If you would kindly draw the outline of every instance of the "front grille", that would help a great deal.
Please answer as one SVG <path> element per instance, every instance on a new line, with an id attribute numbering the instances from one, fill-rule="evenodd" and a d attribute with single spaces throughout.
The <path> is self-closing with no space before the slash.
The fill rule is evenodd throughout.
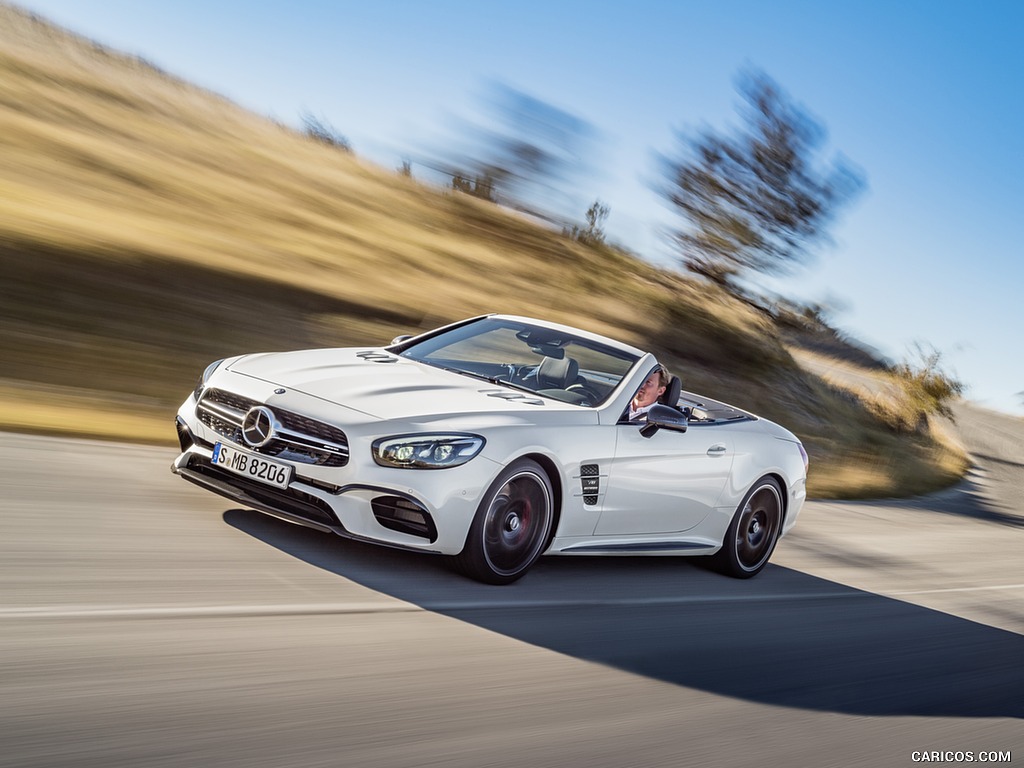
<path id="1" fill-rule="evenodd" d="M 347 438 L 344 432 L 336 427 L 284 409 L 271 407 L 279 426 L 272 440 L 264 446 L 250 449 L 259 453 L 298 463 L 335 467 L 347 466 L 349 455 Z M 208 389 L 203 394 L 197 408 L 197 414 L 200 421 L 226 439 L 246 446 L 242 438 L 242 424 L 247 411 L 263 403 L 219 389 Z"/>

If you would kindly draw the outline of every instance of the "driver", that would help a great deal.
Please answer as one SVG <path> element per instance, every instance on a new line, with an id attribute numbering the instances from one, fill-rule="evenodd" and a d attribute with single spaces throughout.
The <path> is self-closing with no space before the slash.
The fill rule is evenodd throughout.
<path id="1" fill-rule="evenodd" d="M 657 368 L 650 374 L 634 396 L 630 403 L 628 411 L 628 421 L 639 423 L 646 422 L 647 414 L 651 407 L 657 403 L 662 395 L 666 392 L 670 379 L 670 374 L 664 365 L 659 364 Z"/>

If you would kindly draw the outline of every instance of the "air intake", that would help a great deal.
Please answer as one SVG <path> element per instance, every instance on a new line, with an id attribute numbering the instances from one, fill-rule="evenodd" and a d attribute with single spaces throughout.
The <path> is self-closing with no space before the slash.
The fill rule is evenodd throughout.
<path id="1" fill-rule="evenodd" d="M 580 469 L 581 488 L 583 493 L 583 500 L 585 505 L 596 505 L 600 489 L 599 465 L 595 464 L 583 464 Z"/>
<path id="2" fill-rule="evenodd" d="M 432 543 L 437 539 L 437 531 L 433 520 L 429 513 L 418 504 L 408 499 L 395 496 L 383 496 L 374 498 L 371 502 L 372 511 L 378 523 L 388 529 L 428 539 Z"/>

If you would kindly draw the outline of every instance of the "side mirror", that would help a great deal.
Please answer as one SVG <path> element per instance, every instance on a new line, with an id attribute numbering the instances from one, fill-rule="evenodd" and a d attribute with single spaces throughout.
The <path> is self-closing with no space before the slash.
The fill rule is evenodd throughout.
<path id="1" fill-rule="evenodd" d="M 409 339 L 413 338 L 413 335 L 409 334 L 403 334 L 405 335 L 400 335 L 393 338 L 391 342 L 391 345 L 399 344 Z"/>
<path id="2" fill-rule="evenodd" d="M 647 413 L 647 420 L 640 430 L 641 435 L 647 438 L 652 437 L 660 428 L 682 433 L 687 431 L 688 425 L 688 416 L 676 409 L 664 404 L 654 404 Z"/>

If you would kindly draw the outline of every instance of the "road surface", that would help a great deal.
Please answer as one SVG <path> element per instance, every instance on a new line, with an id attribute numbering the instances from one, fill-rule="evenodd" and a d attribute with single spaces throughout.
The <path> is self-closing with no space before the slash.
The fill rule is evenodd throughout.
<path id="1" fill-rule="evenodd" d="M 348 542 L 237 508 L 170 475 L 171 450 L 0 433 L 0 767 L 196 766 L 467 766 L 911 766 L 923 750 L 1024 759 L 1024 421 L 966 407 L 960 412 L 960 431 L 979 465 L 962 487 L 925 499 L 883 503 L 809 503 L 794 533 L 781 542 L 772 565 L 753 581 L 728 580 L 682 559 L 545 558 L 523 581 L 505 588 L 475 584 L 447 571 L 436 559 Z"/>

